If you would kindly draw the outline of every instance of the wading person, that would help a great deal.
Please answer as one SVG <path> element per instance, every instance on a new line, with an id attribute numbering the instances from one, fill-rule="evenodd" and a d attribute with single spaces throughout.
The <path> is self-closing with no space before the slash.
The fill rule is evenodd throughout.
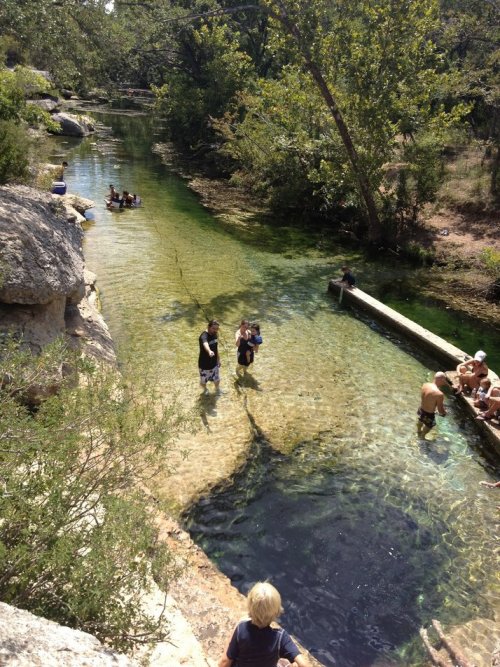
<path id="1" fill-rule="evenodd" d="M 417 426 L 417 430 L 419 437 L 424 438 L 429 431 L 435 426 L 435 415 L 436 409 L 440 416 L 446 416 L 446 411 L 444 407 L 444 395 L 439 388 L 449 383 L 444 372 L 437 372 L 434 377 L 432 382 L 423 383 L 421 390 L 421 404 L 417 412 L 418 417 Z"/>
<path id="2" fill-rule="evenodd" d="M 217 393 L 219 393 L 220 375 L 219 376 L 220 360 L 218 350 L 218 336 L 219 324 L 217 320 L 210 320 L 205 331 L 199 337 L 199 358 L 198 362 L 200 381 L 201 387 L 208 393 L 207 382 L 213 382 L 215 386 Z"/>
<path id="3" fill-rule="evenodd" d="M 280 657 L 288 660 L 293 667 L 308 667 L 308 662 L 301 653 L 289 635 L 285 630 L 271 627 L 271 623 L 275 621 L 282 611 L 280 595 L 276 588 L 266 582 L 259 582 L 253 586 L 248 595 L 247 600 L 249 619 L 240 622 L 235 629 L 226 652 L 219 662 L 217 667 L 275 667 L 282 664 Z"/>
<path id="4" fill-rule="evenodd" d="M 247 358 L 247 353 L 250 349 L 249 343 L 251 338 L 250 325 L 249 321 L 245 319 L 242 319 L 239 327 L 235 333 L 235 344 L 237 348 L 237 358 L 236 375 L 239 376 L 243 375 L 251 362 Z"/>
<path id="5" fill-rule="evenodd" d="M 263 339 L 260 333 L 260 325 L 257 323 L 252 323 L 250 327 L 250 337 L 248 341 L 248 348 L 246 352 L 246 359 L 249 364 L 253 363 L 254 358 L 254 354 L 258 352 L 260 346 L 263 342 Z"/>

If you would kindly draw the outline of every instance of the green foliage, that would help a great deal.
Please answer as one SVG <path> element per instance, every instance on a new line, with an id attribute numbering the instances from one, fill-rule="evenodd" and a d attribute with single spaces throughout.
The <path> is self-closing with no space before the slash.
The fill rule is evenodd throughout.
<path id="1" fill-rule="evenodd" d="M 480 258 L 484 265 L 486 270 L 496 281 L 496 282 L 500 282 L 500 252 L 491 247 L 486 247 L 482 252 Z"/>
<path id="2" fill-rule="evenodd" d="M 168 470 L 167 459 L 170 443 L 186 422 L 174 401 L 170 405 L 152 391 L 149 380 L 120 381 L 108 371 L 69 354 L 62 345 L 54 345 L 37 358 L 8 339 L 1 345 L 0 372 L 3 382 L 0 392 L 0 516 L 0 595 L 2 600 L 70 626 L 91 632 L 119 649 L 128 648 L 137 642 L 162 638 L 167 630 L 164 622 L 156 623 L 141 607 L 141 599 L 150 588 L 152 575 L 165 588 L 175 569 L 164 546 L 158 543 L 154 512 L 141 490 L 145 481 L 160 467 Z M 33 400 L 41 388 L 54 383 L 55 376 L 60 389 L 56 395 L 41 402 Z M 66 368 L 66 379 L 61 379 L 60 368 Z"/>
<path id="3" fill-rule="evenodd" d="M 27 99 L 47 90 L 49 85 L 45 79 L 28 68 L 18 67 L 13 71 L 0 68 L 0 184 L 15 179 L 23 179 L 27 177 L 29 164 L 33 153 L 32 149 L 33 143 L 27 132 L 28 126 L 54 129 L 56 126 L 47 113 L 35 105 L 27 104 Z"/>
<path id="4" fill-rule="evenodd" d="M 241 94 L 233 112 L 213 124 L 224 140 L 220 154 L 230 157 L 239 168 L 232 176 L 233 181 L 250 189 L 259 197 L 265 197 L 268 204 L 275 212 L 288 215 L 292 209 L 296 215 L 319 218 L 337 214 L 341 206 L 357 200 L 356 187 L 352 180 L 338 136 L 333 132 L 332 121 L 323 109 L 317 93 L 310 80 L 297 68 L 290 66 L 284 69 L 280 80 L 259 80 L 257 93 Z"/>
<path id="5" fill-rule="evenodd" d="M 272 15 L 270 49 L 278 62 L 291 62 L 275 80 L 258 80 L 256 95 L 251 90 L 240 96 L 241 106 L 217 125 L 227 143 L 222 150 L 235 160 L 238 181 L 261 191 L 275 209 L 295 208 L 302 214 L 308 210 L 316 216 L 328 214 L 342 218 L 348 209 L 361 208 L 358 173 L 331 113 L 309 75 L 299 74 L 305 63 L 312 61 L 317 65 L 343 116 L 347 132 L 358 156 L 360 169 L 364 172 L 384 214 L 405 216 L 413 222 L 425 202 L 433 200 L 441 175 L 439 152 L 443 132 L 470 111 L 466 105 L 445 108 L 438 98 L 444 85 L 440 56 L 429 35 L 438 27 L 438 8 L 435 0 L 421 0 L 396 6 L 389 0 L 378 0 L 374 3 L 354 3 L 344 0 L 333 3 L 323 0 L 312 3 L 297 0 L 279 4 L 269 0 L 266 4 Z M 399 189 L 384 186 L 385 165 L 390 161 L 406 162 L 407 168 Z"/>
<path id="6" fill-rule="evenodd" d="M 197 28 L 187 27 L 183 30 L 179 40 L 179 47 L 181 54 L 182 67 L 171 73 L 163 87 L 155 89 L 159 100 L 158 109 L 166 115 L 172 128 L 172 138 L 177 142 L 195 146 L 200 142 L 212 141 L 214 136 L 211 127 L 211 118 L 221 116 L 226 110 L 247 81 L 251 68 L 249 59 L 239 48 L 236 35 L 230 33 L 227 27 L 214 21 Z"/>
<path id="7" fill-rule="evenodd" d="M 423 246 L 416 242 L 408 242 L 402 246 L 400 250 L 404 258 L 418 265 L 427 266 L 432 265 L 435 259 L 435 254 L 432 249 L 423 247 Z"/>
<path id="8" fill-rule="evenodd" d="M 31 143 L 24 129 L 11 120 L 10 121 L 0 120 L 0 184 L 16 179 L 23 179 L 27 177 L 29 164 L 29 156 L 31 147 Z"/>

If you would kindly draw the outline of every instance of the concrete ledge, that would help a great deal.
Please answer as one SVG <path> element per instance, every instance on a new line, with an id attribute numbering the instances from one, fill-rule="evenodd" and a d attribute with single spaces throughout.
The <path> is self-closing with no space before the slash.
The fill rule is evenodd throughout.
<path id="1" fill-rule="evenodd" d="M 393 330 L 414 341 L 423 349 L 444 364 L 455 369 L 459 363 L 471 359 L 470 355 L 406 317 L 357 288 L 348 288 L 334 280 L 329 280 L 328 291 L 338 295 L 342 302 L 350 304 L 370 314 L 378 321 L 383 323 Z M 473 419 L 478 429 L 487 439 L 493 447 L 496 454 L 500 456 L 500 424 L 495 420 L 486 422 L 474 419 L 478 413 L 471 399 L 461 394 L 457 399 Z M 493 383 L 500 385 L 500 381 L 497 375 L 490 368 L 489 377 Z M 450 379 L 454 379 L 457 375 L 454 371 L 449 373 Z"/>

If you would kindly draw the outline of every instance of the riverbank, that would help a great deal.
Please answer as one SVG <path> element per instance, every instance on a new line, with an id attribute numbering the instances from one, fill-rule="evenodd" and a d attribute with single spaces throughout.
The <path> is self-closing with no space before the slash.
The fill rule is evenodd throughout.
<path id="1" fill-rule="evenodd" d="M 481 256 L 486 248 L 492 248 L 494 252 L 500 253 L 500 215 L 498 211 L 478 211 L 465 205 L 457 209 L 443 204 L 430 207 L 425 211 L 422 222 L 415 232 L 412 241 L 415 254 L 421 247 L 421 261 L 426 267 L 426 278 L 421 287 L 421 295 L 435 300 L 444 306 L 494 326 L 500 326 L 500 303 L 491 297 L 490 287 L 493 279 L 486 271 Z M 203 206 L 213 214 L 224 226 L 240 228 L 246 232 L 257 235 L 257 229 L 263 224 L 274 225 L 269 211 L 244 190 L 231 185 L 227 180 L 207 177 L 201 170 L 181 157 L 167 144 L 156 144 L 155 151 L 167 165 L 171 167 L 187 180 L 188 186 L 198 195 Z M 405 267 L 411 266 L 402 251 L 398 253 L 380 250 L 379 258 L 387 257 L 392 263 L 396 259 Z M 362 246 L 350 237 L 330 239 L 338 244 L 346 243 L 346 251 L 350 252 L 354 246 L 363 253 Z"/>

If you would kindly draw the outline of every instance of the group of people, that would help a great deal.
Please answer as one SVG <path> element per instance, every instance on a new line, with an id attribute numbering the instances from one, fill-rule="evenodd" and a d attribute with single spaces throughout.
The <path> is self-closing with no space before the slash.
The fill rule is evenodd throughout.
<path id="1" fill-rule="evenodd" d="M 136 194 L 132 194 L 127 190 L 123 190 L 121 197 L 119 191 L 116 190 L 113 184 L 109 184 L 109 206 L 111 206 L 113 202 L 118 204 L 122 207 L 126 207 L 131 208 L 137 206 L 139 203 L 139 199 Z"/>
<path id="2" fill-rule="evenodd" d="M 219 322 L 214 319 L 208 322 L 206 330 L 199 336 L 199 354 L 198 363 L 200 382 L 201 386 L 207 394 L 207 383 L 213 382 L 217 393 L 220 393 L 220 370 L 221 362 L 218 347 L 218 340 Z M 254 361 L 254 357 L 263 341 L 260 331 L 260 326 L 257 322 L 250 324 L 248 319 L 243 319 L 235 334 L 235 343 L 237 350 L 237 359 L 236 374 L 240 378 Z"/>
<path id="3" fill-rule="evenodd" d="M 478 411 L 477 420 L 488 420 L 494 417 L 500 409 L 500 386 L 493 384 L 488 377 L 489 370 L 485 361 L 486 353 L 479 349 L 471 359 L 457 365 L 457 384 L 454 389 L 455 395 L 469 394 Z M 435 426 L 435 416 L 436 412 L 443 417 L 447 414 L 444 405 L 444 395 L 441 388 L 447 384 L 451 384 L 445 373 L 440 371 L 435 374 L 432 382 L 423 383 L 421 390 L 421 403 L 417 412 L 418 418 L 417 425 L 418 435 L 424 437 Z"/>

